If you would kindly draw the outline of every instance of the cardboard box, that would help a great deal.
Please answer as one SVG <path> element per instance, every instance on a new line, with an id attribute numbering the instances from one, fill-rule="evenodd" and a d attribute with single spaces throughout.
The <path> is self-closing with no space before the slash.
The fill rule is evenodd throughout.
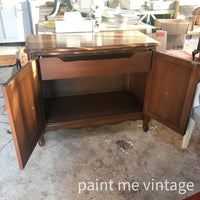
<path id="1" fill-rule="evenodd" d="M 159 43 L 160 41 L 160 45 L 158 47 L 158 51 L 160 52 L 164 52 L 166 51 L 167 39 L 167 31 L 159 30 L 158 30 L 154 33 L 150 33 L 147 35 L 154 39 L 158 41 Z"/>
<path id="2" fill-rule="evenodd" d="M 189 22 L 185 20 L 181 19 L 156 19 L 155 22 L 154 26 L 158 27 L 165 31 L 167 31 L 168 35 L 174 35 L 187 34 L 188 26 L 189 26 Z"/>
<path id="3" fill-rule="evenodd" d="M 167 45 L 166 49 L 168 50 L 173 49 L 182 49 L 184 45 L 184 41 L 188 30 L 189 24 L 189 22 L 185 20 L 181 19 L 159 19 L 155 20 L 155 26 L 160 28 L 165 31 L 167 31 Z"/>
<path id="4" fill-rule="evenodd" d="M 166 49 L 168 50 L 173 49 L 183 49 L 184 45 L 184 43 L 186 35 L 184 34 L 180 35 L 168 35 L 167 38 L 167 45 Z"/>

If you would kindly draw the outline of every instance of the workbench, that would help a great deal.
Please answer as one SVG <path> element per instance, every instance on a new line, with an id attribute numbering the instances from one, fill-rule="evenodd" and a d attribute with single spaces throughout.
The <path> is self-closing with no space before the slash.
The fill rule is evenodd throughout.
<path id="1" fill-rule="evenodd" d="M 178 132 L 184 135 L 187 124 L 198 79 L 200 67 L 197 63 L 170 56 L 155 51 L 159 43 L 141 32 L 135 31 L 106 31 L 108 32 L 90 33 L 84 33 L 41 35 L 32 35 L 27 38 L 26 42 L 25 51 L 28 55 L 30 61 L 27 65 L 5 83 L 2 88 L 12 131 L 20 168 L 23 169 L 27 162 L 38 141 L 41 146 L 44 145 L 44 133 L 51 130 L 91 127 L 117 123 L 129 120 L 143 120 L 143 127 L 144 131 L 148 131 L 148 124 L 151 117 Z"/>

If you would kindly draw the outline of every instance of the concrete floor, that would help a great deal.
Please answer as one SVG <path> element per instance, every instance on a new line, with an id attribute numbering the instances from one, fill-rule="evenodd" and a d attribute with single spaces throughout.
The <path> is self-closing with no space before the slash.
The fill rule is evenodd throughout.
<path id="1" fill-rule="evenodd" d="M 107 125 L 96 128 L 88 128 L 77 130 L 61 130 L 54 132 L 49 132 L 45 135 L 46 143 L 44 147 L 40 147 L 37 145 L 29 161 L 24 170 L 19 170 L 18 163 L 16 155 L 6 111 L 1 90 L 0 92 L 0 196 L 0 200 L 33 200 L 37 199 L 44 200 L 57 200 L 61 199 L 70 200 L 130 200 L 134 199 L 139 200 L 171 200 L 180 200 L 200 191 L 200 130 L 197 126 L 193 133 L 189 148 L 186 151 L 181 149 L 182 136 L 159 123 L 153 120 L 150 125 L 150 130 L 145 134 L 142 129 L 142 121 L 129 121 L 114 125 Z M 165 182 L 166 180 L 171 183 L 192 182 L 194 185 L 193 191 L 188 191 L 184 194 L 179 194 L 181 190 L 167 191 L 166 186 L 162 192 L 161 188 L 146 191 L 143 183 L 154 182 Z M 137 191 L 129 190 L 127 186 L 124 191 L 118 189 L 118 182 L 137 182 L 139 186 Z M 11 69 L 0 69 L 0 82 L 4 82 L 11 74 Z M 112 186 L 113 192 L 109 187 L 107 192 L 104 185 L 101 191 L 96 189 L 96 183 L 105 182 L 108 184 L 111 179 L 113 181 Z M 84 187 L 87 187 L 83 192 Z"/>

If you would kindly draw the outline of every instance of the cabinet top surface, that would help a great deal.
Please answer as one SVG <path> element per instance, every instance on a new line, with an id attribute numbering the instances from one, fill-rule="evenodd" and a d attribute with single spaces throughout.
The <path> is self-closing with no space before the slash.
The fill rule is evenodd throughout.
<path id="1" fill-rule="evenodd" d="M 100 32 L 78 33 L 56 34 L 35 35 L 31 35 L 27 38 L 24 51 L 27 53 L 36 53 L 43 52 L 41 53 L 58 52 L 79 51 L 87 51 L 107 49 L 111 49 L 131 47 L 139 47 L 158 46 L 159 42 L 138 31 L 110 31 L 106 32 Z"/>

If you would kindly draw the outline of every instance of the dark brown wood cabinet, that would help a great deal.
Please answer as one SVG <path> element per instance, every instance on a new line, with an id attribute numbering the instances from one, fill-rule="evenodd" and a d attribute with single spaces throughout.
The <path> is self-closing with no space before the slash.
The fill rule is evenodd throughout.
<path id="1" fill-rule="evenodd" d="M 111 124 L 129 120 L 144 119 L 144 130 L 148 131 L 148 124 L 150 117 L 155 119 L 171 128 L 179 133 L 184 134 L 187 124 L 199 74 L 200 66 L 196 63 L 156 52 L 157 42 L 143 34 L 138 32 L 128 31 L 122 32 L 111 32 L 84 34 L 78 34 L 30 36 L 27 40 L 25 50 L 31 59 L 29 63 L 4 84 L 2 88 L 15 144 L 20 168 L 23 169 L 36 145 L 39 139 L 42 141 L 44 133 L 50 130 L 54 130 L 70 128 L 80 128 L 90 126 L 99 126 L 105 124 Z"/>

